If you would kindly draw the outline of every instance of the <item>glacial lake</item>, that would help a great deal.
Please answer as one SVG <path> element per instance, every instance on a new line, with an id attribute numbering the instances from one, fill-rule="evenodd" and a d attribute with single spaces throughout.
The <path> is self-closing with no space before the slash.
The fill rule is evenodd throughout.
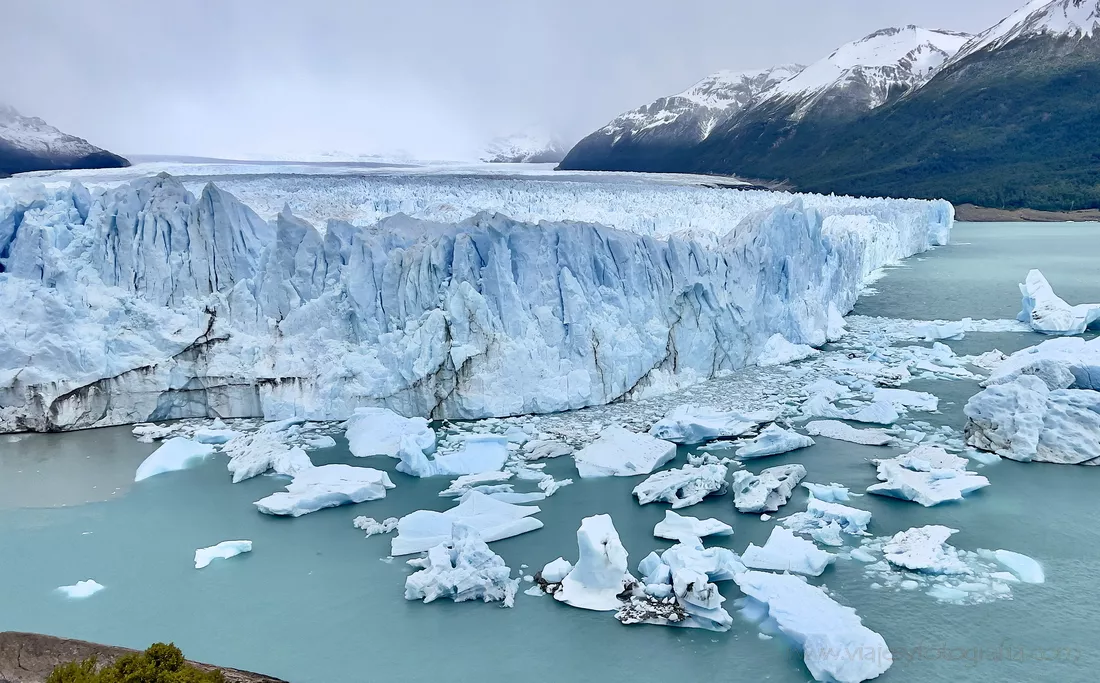
<path id="1" fill-rule="evenodd" d="M 443 510 L 453 502 L 437 495 L 448 479 L 418 480 L 392 472 L 395 488 L 382 500 L 282 520 L 257 513 L 251 502 L 282 488 L 286 480 L 262 476 L 232 486 L 221 455 L 193 469 L 132 483 L 136 466 L 158 446 L 137 442 L 128 426 L 67 434 L 0 435 L 0 630 L 34 631 L 139 648 L 155 641 L 174 641 L 193 659 L 267 673 L 295 683 L 361 683 L 365 681 L 640 681 L 696 679 L 785 683 L 811 680 L 799 653 L 779 637 L 767 641 L 735 612 L 736 584 L 720 583 L 735 625 L 726 633 L 652 626 L 622 626 L 611 615 L 569 608 L 546 596 L 518 595 L 513 610 L 491 603 L 411 602 L 403 599 L 404 579 L 411 571 L 401 557 L 387 562 L 390 536 L 365 537 L 350 522 L 360 514 L 382 519 L 425 508 Z M 1013 585 L 1013 599 L 966 606 L 939 603 L 924 593 L 874 589 L 857 561 L 840 560 L 820 578 L 837 601 L 856 608 L 865 625 L 883 635 L 893 654 L 894 666 L 879 680 L 900 682 L 976 681 L 1094 681 L 1100 662 L 1094 647 L 1100 610 L 1100 531 L 1093 502 L 1100 480 L 1097 469 L 1003 461 L 977 470 L 993 483 L 963 503 L 929 508 L 868 494 L 848 504 L 873 512 L 871 531 L 878 536 L 929 523 L 960 529 L 950 542 L 958 548 L 1005 548 L 1033 556 L 1045 566 L 1045 585 Z M 1058 293 L 1072 303 L 1100 300 L 1100 275 L 1094 261 L 1100 247 L 1100 224 L 964 224 L 953 231 L 953 244 L 911 259 L 875 284 L 878 294 L 860 299 L 855 314 L 917 319 L 1013 318 L 1020 307 L 1016 286 L 1033 266 L 1042 269 Z M 531 574 L 558 556 L 576 560 L 576 529 L 584 516 L 609 512 L 630 555 L 631 569 L 650 551 L 671 545 L 651 536 L 667 505 L 638 506 L 630 491 L 641 479 L 579 480 L 569 457 L 548 461 L 546 472 L 577 480 L 540 504 L 545 528 L 491 545 L 520 574 Z M 748 464 L 751 470 L 794 462 L 807 466 L 807 482 L 841 482 L 858 492 L 877 481 L 869 459 L 901 453 L 820 438 L 811 449 Z M 750 542 L 762 545 L 776 522 L 736 513 L 727 494 L 680 512 L 732 523 L 736 535 L 717 543 L 741 552 Z M 961 430 L 963 403 L 979 389 L 975 380 L 915 380 L 905 387 L 939 395 L 941 412 L 920 418 Z M 951 345 L 960 355 L 998 348 L 1007 353 L 1043 340 L 1031 333 L 973 333 Z M 232 539 L 251 539 L 254 552 L 195 571 L 194 549 Z M 311 452 L 315 464 L 343 462 L 394 470 L 388 458 L 354 459 L 338 434 L 336 447 Z M 53 589 L 92 577 L 107 589 L 85 600 L 66 600 Z M 805 509 L 806 493 L 802 488 L 778 517 Z"/>

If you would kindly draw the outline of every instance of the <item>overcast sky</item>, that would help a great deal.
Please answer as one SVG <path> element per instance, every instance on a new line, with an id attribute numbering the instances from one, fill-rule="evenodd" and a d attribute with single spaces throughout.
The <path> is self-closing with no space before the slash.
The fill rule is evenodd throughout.
<path id="1" fill-rule="evenodd" d="M 840 45 L 884 27 L 910 24 L 971 32 L 983 30 L 1023 4 L 1023 0 L 676 0 L 85 0 L 4 0 L 6 67 L 0 76 L 0 100 L 115 152 L 221 156 L 338 150 L 353 153 L 386 153 L 403 150 L 419 158 L 468 158 L 486 139 L 531 127 L 548 129 L 571 143 L 628 109 L 681 89 L 717 69 L 748 69 L 821 59 Z"/>

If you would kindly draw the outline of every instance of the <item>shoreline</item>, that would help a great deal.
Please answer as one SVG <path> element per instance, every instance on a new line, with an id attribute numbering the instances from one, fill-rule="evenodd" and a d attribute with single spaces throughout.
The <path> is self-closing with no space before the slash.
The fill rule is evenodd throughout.
<path id="1" fill-rule="evenodd" d="M 1048 211 L 1024 208 L 1020 209 L 998 209 L 967 204 L 955 205 L 955 220 L 963 222 L 1100 222 L 1100 209 L 1090 209 L 1067 211 Z"/>

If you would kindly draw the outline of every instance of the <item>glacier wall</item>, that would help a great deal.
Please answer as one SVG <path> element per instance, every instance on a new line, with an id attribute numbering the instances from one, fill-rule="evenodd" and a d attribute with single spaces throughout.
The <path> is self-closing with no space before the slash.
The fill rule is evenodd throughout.
<path id="1" fill-rule="evenodd" d="M 831 309 L 848 312 L 869 272 L 948 240 L 954 209 L 945 202 L 806 197 L 770 193 L 771 206 L 752 202 L 723 216 L 720 229 L 685 230 L 662 237 L 587 222 L 545 221 L 533 224 L 486 212 L 455 222 L 437 222 L 398 214 L 364 227 L 333 219 L 321 231 L 285 208 L 270 222 L 212 183 L 195 196 L 171 176 L 162 175 L 104 189 L 16 184 L 0 190 L 0 388 L 0 431 L 61 430 L 197 416 L 344 419 L 358 406 L 383 405 L 407 415 L 466 418 L 560 411 L 681 387 L 750 364 L 766 339 L 777 332 L 797 343 L 823 344 Z"/>

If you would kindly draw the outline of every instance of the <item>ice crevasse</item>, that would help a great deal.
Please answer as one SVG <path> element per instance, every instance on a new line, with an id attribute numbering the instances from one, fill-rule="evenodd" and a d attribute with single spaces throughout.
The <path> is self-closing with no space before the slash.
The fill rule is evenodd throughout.
<path id="1" fill-rule="evenodd" d="M 587 222 L 521 222 L 486 212 L 456 223 L 439 223 L 397 214 L 367 228 L 330 220 L 323 231 L 285 210 L 270 222 L 212 183 L 196 196 L 164 174 L 104 190 L 19 183 L 0 189 L 0 307 L 14 313 L 0 330 L 0 431 L 61 430 L 187 417 L 347 419 L 358 407 L 375 406 L 427 418 L 473 418 L 559 411 L 675 388 L 750 364 L 773 334 L 793 342 L 822 345 L 835 312 L 850 310 L 865 279 L 874 269 L 948 240 L 954 210 L 946 202 L 775 195 L 775 206 L 760 211 L 757 199 L 709 235 L 643 235 Z"/>

